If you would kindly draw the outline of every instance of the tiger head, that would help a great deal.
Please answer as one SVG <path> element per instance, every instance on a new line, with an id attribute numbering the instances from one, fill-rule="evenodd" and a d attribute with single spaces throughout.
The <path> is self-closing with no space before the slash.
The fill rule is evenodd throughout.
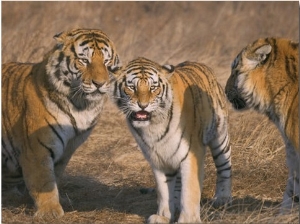
<path id="1" fill-rule="evenodd" d="M 288 60 L 299 60 L 294 58 L 287 55 L 297 48 L 297 44 L 285 39 L 268 38 L 264 39 L 261 38 L 245 47 L 236 57 L 231 66 L 231 74 L 226 84 L 225 91 L 227 97 L 235 109 L 240 110 L 249 108 L 253 108 L 260 112 L 268 112 L 274 99 L 287 84 L 294 82 L 297 76 L 297 72 L 293 65 L 287 65 L 294 62 Z M 289 76 L 286 71 L 286 66 L 290 66 L 292 71 Z"/>
<path id="2" fill-rule="evenodd" d="M 165 112 L 171 107 L 172 94 L 172 90 L 168 82 L 168 78 L 172 75 L 174 68 L 173 66 L 163 66 L 144 58 L 138 58 L 128 63 L 126 67 L 120 70 L 117 74 L 117 79 L 114 88 L 114 96 L 119 107 L 127 116 L 127 118 L 132 125 L 137 128 L 147 126 L 159 117 L 164 116 Z"/>
<path id="3" fill-rule="evenodd" d="M 69 97 L 74 103 L 82 101 L 96 101 L 109 90 L 108 86 L 111 72 L 118 68 L 119 60 L 115 50 L 114 44 L 110 40 L 102 31 L 93 29 L 74 29 L 74 30 L 63 32 L 54 36 L 57 42 L 57 43 L 49 57 L 47 65 L 47 71 L 50 76 L 50 82 L 54 85 L 55 89 Z"/>

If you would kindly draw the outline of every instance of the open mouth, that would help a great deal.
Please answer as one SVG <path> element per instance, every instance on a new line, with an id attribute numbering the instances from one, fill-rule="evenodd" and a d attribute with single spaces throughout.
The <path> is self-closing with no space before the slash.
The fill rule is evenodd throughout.
<path id="1" fill-rule="evenodd" d="M 139 112 L 134 112 L 131 114 L 131 118 L 135 121 L 146 121 L 150 120 L 151 116 L 151 114 L 149 112 L 145 111 L 137 111 Z"/>
<path id="2" fill-rule="evenodd" d="M 243 99 L 239 98 L 233 98 L 235 99 L 231 99 L 230 101 L 233 106 L 236 110 L 241 110 L 246 108 L 246 103 Z"/>

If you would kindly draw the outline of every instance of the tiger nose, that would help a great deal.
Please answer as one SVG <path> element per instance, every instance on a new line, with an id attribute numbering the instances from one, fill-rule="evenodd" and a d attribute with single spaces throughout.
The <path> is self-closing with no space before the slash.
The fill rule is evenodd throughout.
<path id="1" fill-rule="evenodd" d="M 92 83 L 98 88 L 102 87 L 105 83 L 106 82 L 101 82 L 94 80 L 92 80 Z"/>
<path id="2" fill-rule="evenodd" d="M 143 110 L 144 109 L 148 106 L 148 103 L 138 102 L 138 106 Z"/>

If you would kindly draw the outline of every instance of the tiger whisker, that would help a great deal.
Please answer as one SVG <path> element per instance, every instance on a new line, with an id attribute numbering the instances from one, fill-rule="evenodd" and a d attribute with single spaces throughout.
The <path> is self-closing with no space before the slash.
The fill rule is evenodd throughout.
<path id="1" fill-rule="evenodd" d="M 82 98 L 83 94 L 83 92 L 81 88 L 81 86 L 77 86 L 79 87 L 74 87 L 73 86 L 72 91 L 74 90 L 74 93 L 71 97 L 71 99 L 75 99 L 75 96 L 78 95 L 77 97 Z"/>

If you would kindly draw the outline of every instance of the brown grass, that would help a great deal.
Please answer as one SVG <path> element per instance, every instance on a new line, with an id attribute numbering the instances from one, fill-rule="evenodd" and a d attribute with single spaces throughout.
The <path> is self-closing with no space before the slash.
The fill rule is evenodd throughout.
<path id="1" fill-rule="evenodd" d="M 2 63 L 10 61 L 39 62 L 43 56 L 54 44 L 53 35 L 61 31 L 76 27 L 99 28 L 106 32 L 114 42 L 124 64 L 138 56 L 144 56 L 161 63 L 175 64 L 187 60 L 204 62 L 213 68 L 220 83 L 224 86 L 230 73 L 230 64 L 242 47 L 260 37 L 272 36 L 285 37 L 298 41 L 299 26 L 298 21 L 298 2 L 2 2 Z M 145 187 L 155 187 L 155 183 L 151 170 L 126 127 L 124 116 L 108 101 L 97 126 L 88 140 L 78 149 L 67 167 L 60 190 L 64 199 L 63 206 L 66 213 L 59 223 L 144 223 L 148 216 L 156 212 L 156 193 L 140 194 L 139 189 Z M 213 209 L 208 202 L 213 195 L 215 186 L 215 169 L 209 152 L 207 153 L 206 172 L 202 197 L 201 220 L 208 223 L 299 223 L 298 211 L 286 216 L 277 216 L 278 208 L 285 188 L 287 176 L 284 146 L 277 128 L 263 116 L 251 111 L 240 113 L 230 110 L 230 129 L 232 145 L 233 181 L 233 204 L 224 209 Z M 31 223 L 34 210 L 32 200 L 27 196 L 15 198 L 2 192 L 2 223 Z"/>

